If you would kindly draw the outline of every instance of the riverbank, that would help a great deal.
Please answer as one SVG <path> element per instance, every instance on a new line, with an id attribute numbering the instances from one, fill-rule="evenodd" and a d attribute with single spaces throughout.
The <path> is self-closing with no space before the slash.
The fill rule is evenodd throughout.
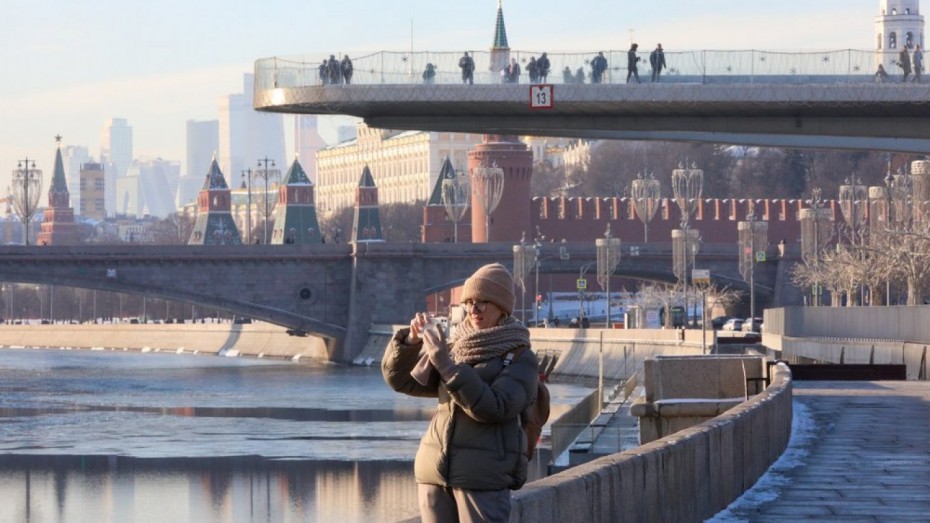
<path id="1" fill-rule="evenodd" d="M 232 356 L 243 356 L 326 361 L 328 356 L 322 338 L 290 336 L 283 327 L 265 323 L 257 322 L 249 324 L 219 323 L 161 324 L 61 324 L 39 325 L 0 325 L 0 346 L 13 347 L 67 348 L 91 350 L 121 350 L 208 354 L 222 354 Z"/>
<path id="2" fill-rule="evenodd" d="M 224 323 L 134 324 L 124 323 L 102 324 L 0 325 L 0 346 L 208 354 L 308 361 L 326 364 L 331 363 L 322 338 L 291 336 L 284 327 L 261 322 L 246 324 Z M 715 335 L 711 330 L 703 342 L 701 330 L 625 329 L 541 329 L 530 329 L 534 349 L 538 354 L 554 357 L 558 362 L 553 372 L 555 376 L 569 378 L 596 378 L 602 374 L 610 380 L 624 380 L 641 369 L 643 359 L 660 355 L 702 354 L 714 345 Z M 396 326 L 376 325 L 370 329 L 365 349 L 351 362 L 358 365 L 377 365 Z"/>

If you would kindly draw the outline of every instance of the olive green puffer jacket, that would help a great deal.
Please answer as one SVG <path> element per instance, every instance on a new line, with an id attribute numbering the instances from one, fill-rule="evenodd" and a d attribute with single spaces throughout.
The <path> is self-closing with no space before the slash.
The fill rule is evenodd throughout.
<path id="1" fill-rule="evenodd" d="M 535 353 L 526 349 L 508 365 L 504 365 L 504 358 L 494 358 L 472 365 L 458 364 L 456 374 L 445 384 L 434 369 L 427 385 L 420 385 L 409 373 L 418 361 L 422 343 L 407 346 L 404 342 L 410 330 L 406 328 L 395 333 L 382 360 L 382 373 L 387 384 L 395 391 L 418 397 L 438 397 L 437 411 L 421 441 L 415 460 L 415 476 L 418 483 L 475 490 L 519 489 L 525 483 L 527 474 L 526 437 L 520 425 L 519 415 L 535 400 L 538 378 L 538 367 Z"/>

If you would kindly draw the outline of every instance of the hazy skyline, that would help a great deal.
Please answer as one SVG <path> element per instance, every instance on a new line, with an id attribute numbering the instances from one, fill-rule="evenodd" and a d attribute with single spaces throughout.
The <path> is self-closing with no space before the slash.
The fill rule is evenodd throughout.
<path id="1" fill-rule="evenodd" d="M 0 87 L 0 194 L 4 194 L 16 162 L 28 156 L 45 172 L 44 194 L 52 173 L 56 134 L 63 135 L 62 145 L 83 145 L 99 161 L 101 129 L 108 118 L 125 118 L 133 128 L 133 155 L 185 161 L 185 121 L 217 119 L 218 98 L 242 91 L 242 74 L 251 72 L 255 60 L 263 57 L 347 53 L 351 56 L 382 50 L 421 50 L 454 51 L 490 47 L 498 1 L 439 2 L 435 0 L 349 1 L 339 3 L 285 0 L 258 3 L 233 0 L 167 0 L 151 3 L 99 0 L 76 3 L 63 0 L 0 0 L 9 23 L 0 37 L 0 60 L 7 71 Z M 875 0 L 784 0 L 776 4 L 741 0 L 668 0 L 662 3 L 589 1 L 505 0 L 503 5 L 509 45 L 512 49 L 571 50 L 627 49 L 631 37 L 647 50 L 660 41 L 667 51 L 691 49 L 873 49 L 874 24 L 880 4 Z M 335 133 L 322 124 L 322 133 Z"/>

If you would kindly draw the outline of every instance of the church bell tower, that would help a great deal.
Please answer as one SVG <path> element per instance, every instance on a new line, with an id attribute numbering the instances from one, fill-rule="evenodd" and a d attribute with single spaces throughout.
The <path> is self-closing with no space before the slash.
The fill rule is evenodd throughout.
<path id="1" fill-rule="evenodd" d="M 876 33 L 875 37 L 876 53 L 876 68 L 881 63 L 889 73 L 893 74 L 899 71 L 897 63 L 899 54 L 902 48 L 908 48 L 908 53 L 912 53 L 917 44 L 924 50 L 924 19 L 919 10 L 919 0 L 880 0 L 880 12 L 875 21 Z"/>

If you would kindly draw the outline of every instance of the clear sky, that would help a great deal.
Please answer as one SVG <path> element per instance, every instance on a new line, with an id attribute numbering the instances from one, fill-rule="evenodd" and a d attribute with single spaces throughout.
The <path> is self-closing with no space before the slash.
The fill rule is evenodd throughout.
<path id="1" fill-rule="evenodd" d="M 29 156 L 45 173 L 45 189 L 53 169 L 55 135 L 61 134 L 65 145 L 86 145 L 94 158 L 99 160 L 100 136 L 104 121 L 112 117 L 126 118 L 134 132 L 134 155 L 185 161 L 185 121 L 215 119 L 220 96 L 242 92 L 242 73 L 250 72 L 257 58 L 325 53 L 357 55 L 380 50 L 431 50 L 452 51 L 490 47 L 498 0 L 347 0 L 322 2 L 314 0 L 80 0 L 0 0 L 5 25 L 0 34 L 0 62 L 4 71 L 0 95 L 0 195 L 4 195 L 17 161 Z M 543 49 L 551 52 L 628 48 L 631 36 L 646 50 L 661 42 L 666 50 L 723 49 L 812 50 L 874 48 L 874 24 L 879 8 L 878 0 L 637 0 L 503 0 L 508 42 L 512 49 Z"/>

